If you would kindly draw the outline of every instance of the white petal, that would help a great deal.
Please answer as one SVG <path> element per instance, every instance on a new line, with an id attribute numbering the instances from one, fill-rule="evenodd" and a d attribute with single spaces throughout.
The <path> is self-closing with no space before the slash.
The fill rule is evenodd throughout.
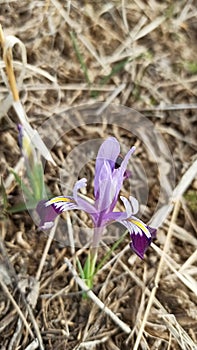
<path id="1" fill-rule="evenodd" d="M 136 215 L 135 214 L 139 211 L 139 203 L 137 199 L 135 197 L 131 196 L 130 195 L 129 199 L 131 203 L 132 210 L 132 214 Z"/>

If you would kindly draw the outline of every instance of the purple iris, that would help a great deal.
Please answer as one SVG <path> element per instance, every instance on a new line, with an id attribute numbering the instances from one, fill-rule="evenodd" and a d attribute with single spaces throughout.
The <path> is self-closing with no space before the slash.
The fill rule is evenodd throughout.
<path id="1" fill-rule="evenodd" d="M 127 170 L 127 165 L 131 155 L 135 150 L 135 146 L 130 149 L 124 158 L 120 154 L 120 146 L 118 141 L 113 137 L 109 137 L 100 147 L 96 160 L 94 184 L 94 189 L 95 203 L 91 204 L 80 196 L 77 191 L 86 186 L 87 180 L 83 178 L 76 182 L 73 189 L 73 196 L 68 197 L 62 196 L 56 197 L 49 200 L 38 202 L 37 211 L 41 219 L 40 228 L 44 230 L 51 228 L 53 226 L 55 218 L 64 211 L 76 209 L 83 210 L 89 214 L 93 221 L 94 226 L 93 247 L 97 247 L 101 238 L 105 226 L 115 222 L 119 222 L 127 228 L 130 234 L 131 240 L 130 246 L 139 257 L 143 258 L 146 250 L 151 243 L 152 239 L 156 237 L 156 229 L 150 227 L 146 225 L 134 215 L 139 211 L 139 205 L 137 199 L 130 196 L 128 200 L 126 197 L 120 196 L 125 208 L 125 212 L 120 212 L 114 211 L 123 182 L 130 174 Z"/>

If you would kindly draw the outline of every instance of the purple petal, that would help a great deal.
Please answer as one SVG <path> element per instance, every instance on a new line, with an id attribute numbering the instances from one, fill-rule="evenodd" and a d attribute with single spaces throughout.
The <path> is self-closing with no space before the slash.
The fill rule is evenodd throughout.
<path id="1" fill-rule="evenodd" d="M 54 225 L 54 221 L 58 214 L 54 207 L 52 206 L 46 207 L 45 205 L 46 201 L 43 200 L 39 202 L 36 208 L 37 211 L 40 217 L 40 221 L 39 228 L 45 230 L 49 229 Z"/>
<path id="2" fill-rule="evenodd" d="M 125 180 L 125 175 L 127 172 L 127 168 L 128 162 L 132 154 L 135 150 L 135 149 L 134 145 L 128 152 L 122 162 L 119 168 L 115 169 L 113 173 L 113 181 L 116 181 L 119 187 L 119 192 L 122 185 L 124 178 Z"/>
<path id="3" fill-rule="evenodd" d="M 121 164 L 120 169 L 122 173 L 122 177 L 123 176 L 127 169 L 128 162 L 131 156 L 135 151 L 135 150 L 136 149 L 134 145 L 128 152 L 124 158 Z"/>
<path id="4" fill-rule="evenodd" d="M 151 243 L 151 238 L 148 238 L 144 233 L 143 235 L 137 234 L 131 234 L 132 240 L 132 242 L 130 242 L 130 246 L 133 251 L 142 259 L 144 258 L 144 255 L 147 249 Z"/>
<path id="5" fill-rule="evenodd" d="M 99 149 L 97 156 L 96 162 L 102 160 L 102 161 L 107 160 L 105 161 L 113 162 L 113 168 L 115 165 L 116 159 L 117 159 L 120 153 L 120 147 L 119 143 L 116 139 L 115 137 L 109 137 L 108 139 L 103 142 Z M 97 168 L 97 163 L 96 166 Z"/>
<path id="6" fill-rule="evenodd" d="M 75 185 L 73 189 L 73 197 L 78 206 L 78 209 L 84 210 L 86 212 L 90 214 L 92 214 L 96 213 L 96 210 L 94 206 L 92 205 L 87 201 L 82 198 L 78 195 L 78 190 L 82 188 L 86 187 L 87 183 L 87 179 L 83 178 L 81 179 L 75 183 Z"/>
<path id="7" fill-rule="evenodd" d="M 120 167 L 122 163 L 124 158 L 123 157 L 120 153 L 115 162 L 115 169 L 119 168 Z M 131 177 L 131 171 L 127 170 L 126 170 L 124 174 L 124 180 L 130 177 Z"/>
<path id="8" fill-rule="evenodd" d="M 112 201 L 114 197 L 114 193 L 115 189 L 113 185 L 111 171 L 109 163 L 105 162 L 104 163 L 101 169 L 99 180 L 99 196 L 97 200 L 95 201 L 95 205 L 98 211 L 103 212 L 101 211 L 105 211 L 109 208 Z"/>
<path id="9" fill-rule="evenodd" d="M 132 217 L 126 220 L 121 220 L 123 221 L 117 220 L 120 222 L 128 229 L 132 241 L 130 244 L 131 247 L 138 256 L 143 259 L 145 253 L 152 241 L 152 239 L 156 237 L 156 229 L 153 228 L 146 225 L 140 220 L 133 216 Z"/>
<path id="10" fill-rule="evenodd" d="M 99 195 L 99 182 L 101 170 L 103 166 L 104 162 L 108 162 L 110 166 L 111 172 L 114 170 L 116 160 L 118 157 L 120 153 L 120 146 L 118 141 L 114 137 L 110 137 L 105 141 L 103 142 L 99 149 L 98 154 L 96 160 L 95 172 L 94 187 L 94 191 L 95 199 L 97 199 Z"/>
<path id="11" fill-rule="evenodd" d="M 144 258 L 144 255 L 147 249 L 150 245 L 152 241 L 152 239 L 156 237 L 156 229 L 153 228 L 146 225 L 140 220 L 133 217 L 133 219 L 130 219 L 133 224 L 137 226 L 138 230 L 135 228 L 133 232 L 130 232 L 130 234 L 132 241 L 130 244 L 131 247 L 138 256 L 142 259 Z"/>
<path id="12" fill-rule="evenodd" d="M 155 228 L 153 228 L 149 226 L 147 226 L 148 229 L 151 235 L 152 239 L 156 238 L 157 229 Z"/>
<path id="13" fill-rule="evenodd" d="M 124 174 L 124 180 L 125 180 L 131 177 L 132 174 L 130 170 L 126 170 Z"/>
<path id="14" fill-rule="evenodd" d="M 116 204 L 118 197 L 120 191 L 124 180 L 125 179 L 125 175 L 127 170 L 126 170 L 128 162 L 132 153 L 135 151 L 135 147 L 132 147 L 126 155 L 121 164 L 119 168 L 115 169 L 114 169 L 113 173 L 112 178 L 113 183 L 116 189 L 116 194 L 114 198 L 114 201 L 111 207 L 114 208 Z"/>
<path id="15" fill-rule="evenodd" d="M 39 225 L 39 229 L 40 228 L 44 230 L 50 229 L 54 224 L 54 219 L 64 211 L 69 210 L 78 209 L 78 205 L 77 205 L 72 197 L 66 197 L 60 196 L 58 197 L 52 198 L 51 200 L 47 201 L 41 200 L 38 204 L 36 209 L 39 215 L 41 220 Z"/>
<path id="16" fill-rule="evenodd" d="M 129 218 L 138 211 L 139 207 L 139 205 L 138 200 L 131 196 L 130 195 L 129 200 L 125 197 L 124 196 L 120 196 L 120 198 L 122 201 L 124 205 L 125 209 L 126 210 L 122 212 L 118 212 L 114 211 L 114 212 L 111 210 L 103 215 L 103 222 L 107 222 L 108 223 L 112 222 L 117 221 L 121 223 Z M 128 224 L 126 220 L 128 230 L 131 230 L 131 223 L 129 224 L 130 226 L 128 227 Z"/>

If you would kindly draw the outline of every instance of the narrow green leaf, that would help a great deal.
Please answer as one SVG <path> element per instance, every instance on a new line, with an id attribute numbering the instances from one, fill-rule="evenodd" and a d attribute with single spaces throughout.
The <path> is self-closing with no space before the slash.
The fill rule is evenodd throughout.
<path id="1" fill-rule="evenodd" d="M 85 264 L 83 269 L 86 281 L 87 280 L 88 280 L 90 276 L 90 254 L 88 254 Z"/>
<path id="2" fill-rule="evenodd" d="M 36 208 L 37 204 L 37 201 L 33 200 L 25 203 L 24 202 L 16 204 L 9 208 L 7 210 L 8 213 L 13 213 L 11 214 L 27 210 L 31 210 Z"/>
<path id="3" fill-rule="evenodd" d="M 85 279 L 85 277 L 83 269 L 79 259 L 78 258 L 77 256 L 76 260 L 80 275 L 82 279 Z"/>
<path id="4" fill-rule="evenodd" d="M 126 230 L 122 236 L 114 243 L 112 247 L 106 254 L 98 265 L 95 270 L 95 274 L 99 271 L 111 255 L 113 252 L 119 245 L 124 239 L 127 234 L 128 234 L 128 230 Z"/>
<path id="5" fill-rule="evenodd" d="M 105 76 L 100 80 L 99 85 L 102 86 L 108 83 L 109 81 L 112 77 L 120 72 L 130 60 L 130 58 L 128 58 L 126 59 L 121 61 L 114 65 L 111 70 L 109 74 Z M 91 94 L 91 96 L 95 98 L 98 97 L 99 93 L 98 91 L 92 91 Z"/>
<path id="6" fill-rule="evenodd" d="M 70 34 L 74 50 L 75 50 L 76 54 L 81 66 L 83 72 L 87 83 L 88 83 L 89 86 L 91 83 L 90 78 L 89 80 L 88 70 L 83 57 L 79 49 L 79 48 L 78 44 L 77 39 L 74 32 L 72 32 L 74 31 L 70 32 Z"/>
<path id="7" fill-rule="evenodd" d="M 45 195 L 44 177 L 43 168 L 41 163 L 37 163 L 36 165 L 35 163 L 33 170 L 31 178 L 32 189 L 34 193 L 34 196 L 37 201 L 41 200 Z"/>
<path id="8" fill-rule="evenodd" d="M 19 185 L 26 196 L 28 198 L 32 198 L 32 194 L 29 188 L 25 184 L 22 180 L 22 179 L 14 170 L 10 168 L 10 172 L 14 175 L 16 181 Z"/>

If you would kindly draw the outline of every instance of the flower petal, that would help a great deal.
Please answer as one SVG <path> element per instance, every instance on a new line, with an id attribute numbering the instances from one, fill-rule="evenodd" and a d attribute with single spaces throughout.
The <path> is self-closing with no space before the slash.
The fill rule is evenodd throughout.
<path id="1" fill-rule="evenodd" d="M 96 210 L 94 206 L 92 205 L 87 201 L 82 198 L 78 195 L 78 190 L 87 186 L 87 179 L 83 178 L 81 179 L 75 183 L 73 190 L 73 197 L 78 206 L 77 210 L 78 209 L 84 210 L 86 212 L 90 214 L 95 214 L 96 212 Z"/>
<path id="2" fill-rule="evenodd" d="M 139 210 L 139 203 L 137 199 L 135 197 L 131 196 L 129 198 L 131 204 L 132 210 L 132 214 L 135 215 Z"/>
<path id="3" fill-rule="evenodd" d="M 147 226 L 148 229 L 151 235 L 152 240 L 153 239 L 156 238 L 157 229 L 149 226 Z"/>
<path id="4" fill-rule="evenodd" d="M 108 212 L 103 215 L 103 222 L 109 223 L 112 222 L 117 221 L 121 223 L 123 220 L 127 220 L 128 219 L 134 214 L 138 211 L 139 207 L 139 203 L 138 203 L 137 199 L 131 196 L 130 195 L 129 200 L 125 197 L 124 196 L 120 196 L 120 198 L 122 201 L 124 205 L 125 209 L 126 210 L 122 212 L 112 211 Z M 131 226 L 131 223 L 130 224 Z"/>
<path id="5" fill-rule="evenodd" d="M 135 150 L 135 147 L 132 147 L 128 152 L 122 162 L 119 168 L 113 170 L 112 179 L 114 185 L 116 189 L 116 194 L 114 198 L 114 201 L 111 207 L 112 209 L 115 207 L 118 197 L 120 191 L 122 186 L 123 182 L 127 176 L 125 176 L 125 175 L 127 171 L 127 165 L 131 155 Z"/>
<path id="6" fill-rule="evenodd" d="M 120 222 L 128 229 L 132 241 L 130 244 L 131 247 L 138 256 L 142 259 L 143 259 L 145 253 L 152 241 L 152 239 L 156 237 L 156 229 L 153 228 L 146 225 L 140 220 L 134 217 L 130 218 L 122 221 L 118 220 Z"/>
<path id="7" fill-rule="evenodd" d="M 130 201 L 125 197 L 124 196 L 120 196 L 120 198 L 122 201 L 124 205 L 126 212 L 127 213 L 123 213 L 121 214 L 126 214 L 125 218 L 126 218 L 130 217 L 133 213 L 132 214 L 132 209 Z"/>
<path id="8" fill-rule="evenodd" d="M 134 145 L 127 153 L 122 162 L 120 168 L 119 168 L 122 173 L 122 176 L 124 176 L 125 171 L 126 173 L 128 162 L 131 156 L 135 151 L 135 150 L 136 149 Z"/>
<path id="9" fill-rule="evenodd" d="M 78 198 L 78 190 L 87 186 L 87 179 L 85 178 L 83 178 L 79 180 L 75 183 L 73 190 L 73 197 L 76 202 L 77 202 Z"/>
<path id="10" fill-rule="evenodd" d="M 142 259 L 144 258 L 144 255 L 147 249 L 151 243 L 151 238 L 147 238 L 146 234 L 141 236 L 140 234 L 133 234 L 132 237 L 132 241 L 130 242 L 130 246 L 133 251 Z"/>
<path id="11" fill-rule="evenodd" d="M 39 225 L 39 229 L 40 228 L 44 230 L 50 229 L 54 224 L 54 219 L 64 211 L 69 210 L 78 209 L 78 205 L 77 205 L 72 197 L 68 197 L 58 196 L 60 197 L 55 197 L 48 201 L 43 200 L 39 202 L 36 209 L 39 215 L 41 220 Z"/>
<path id="12" fill-rule="evenodd" d="M 112 179 L 112 175 L 110 166 L 108 162 L 104 161 L 100 172 L 99 183 L 99 195 L 95 202 L 95 206 L 97 210 L 97 211 L 101 212 L 108 211 L 110 208 L 112 201 L 113 201 L 116 190 L 113 183 Z"/>
<path id="13" fill-rule="evenodd" d="M 118 141 L 113 137 L 109 137 L 108 139 L 103 142 L 99 149 L 96 160 L 95 171 L 94 187 L 94 191 L 95 199 L 97 199 L 99 195 L 99 181 L 101 172 L 101 168 L 103 167 L 104 162 L 108 162 L 110 166 L 111 172 L 114 170 L 115 164 L 117 158 L 120 153 L 120 146 Z"/>

